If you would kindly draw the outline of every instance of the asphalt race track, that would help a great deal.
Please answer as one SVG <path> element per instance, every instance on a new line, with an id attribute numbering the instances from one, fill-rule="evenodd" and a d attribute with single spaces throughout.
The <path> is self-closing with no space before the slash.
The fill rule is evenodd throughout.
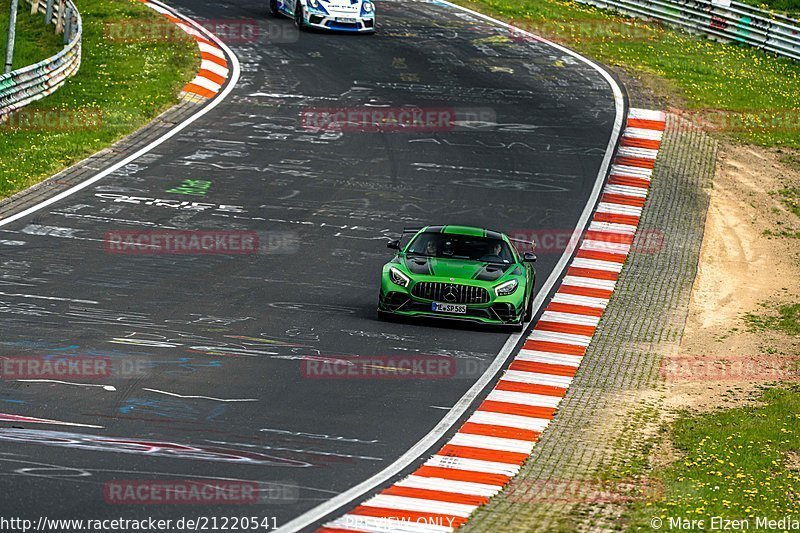
<path id="1" fill-rule="evenodd" d="M 0 414 L 45 419 L 59 424 L 0 421 L 0 515 L 59 518 L 226 516 L 274 517 L 279 526 L 382 471 L 433 429 L 480 376 L 508 340 L 509 333 L 446 325 L 378 321 L 375 310 L 381 265 L 392 256 L 384 244 L 405 226 L 458 223 L 507 231 L 569 232 L 575 227 L 595 185 L 617 115 L 611 87 L 597 70 L 541 42 L 503 38 L 505 30 L 439 3 L 379 2 L 379 32 L 373 36 L 298 34 L 291 20 L 269 18 L 266 1 L 181 0 L 172 4 L 194 19 L 257 19 L 261 29 L 253 42 L 228 42 L 242 64 L 242 77 L 225 102 L 143 158 L 76 194 L 0 228 L 0 357 L 103 357 L 119 362 L 121 370 L 97 379 L 75 378 L 52 382 L 0 380 Z M 122 505 L 107 501 L 109 481 L 250 480 L 262 487 L 264 501 L 254 506 Z M 257 232 L 258 254 L 168 255 L 109 253 L 107 232 L 165 229 Z M 453 110 L 466 120 L 446 131 L 313 131 L 297 118 L 311 108 L 409 107 Z M 444 379 L 331 379 L 309 374 L 309 362 L 355 356 L 437 357 L 457 361 L 458 374 Z M 537 265 L 539 285 L 551 274 L 563 250 L 541 249 Z M 174 192 L 185 180 L 205 181 L 201 197 Z M 202 202 L 201 209 L 176 203 Z"/>

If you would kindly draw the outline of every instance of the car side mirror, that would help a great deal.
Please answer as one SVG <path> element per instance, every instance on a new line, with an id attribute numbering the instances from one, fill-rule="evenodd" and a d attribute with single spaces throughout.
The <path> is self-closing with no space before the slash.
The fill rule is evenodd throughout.
<path id="1" fill-rule="evenodd" d="M 526 262 L 536 262 L 537 258 L 536 254 L 535 254 L 531 252 L 525 252 L 523 256 L 523 261 Z"/>
<path id="2" fill-rule="evenodd" d="M 396 250 L 400 250 L 400 240 L 392 240 L 387 243 L 387 248 Z"/>

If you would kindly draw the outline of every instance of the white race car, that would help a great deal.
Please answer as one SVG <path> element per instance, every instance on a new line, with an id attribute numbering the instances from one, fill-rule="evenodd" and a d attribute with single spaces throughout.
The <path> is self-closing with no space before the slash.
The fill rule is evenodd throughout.
<path id="1" fill-rule="evenodd" d="M 350 32 L 374 33 L 375 29 L 375 7 L 372 0 L 270 0 L 270 8 L 274 16 L 282 15 L 293 18 L 300 29 L 313 28 Z"/>

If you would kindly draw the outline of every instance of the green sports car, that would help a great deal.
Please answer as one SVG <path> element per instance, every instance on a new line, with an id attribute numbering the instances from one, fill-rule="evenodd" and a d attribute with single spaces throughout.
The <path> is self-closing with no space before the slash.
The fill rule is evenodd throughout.
<path id="1" fill-rule="evenodd" d="M 448 225 L 404 230 L 404 234 L 413 233 L 413 237 L 403 247 L 400 240 L 389 241 L 388 247 L 397 251 L 395 257 L 383 267 L 378 313 L 382 319 L 390 315 L 419 316 L 471 321 L 488 324 L 512 326 L 520 331 L 531 318 L 535 272 L 532 264 L 537 258 L 532 252 L 520 253 L 505 234 L 475 227 Z"/>

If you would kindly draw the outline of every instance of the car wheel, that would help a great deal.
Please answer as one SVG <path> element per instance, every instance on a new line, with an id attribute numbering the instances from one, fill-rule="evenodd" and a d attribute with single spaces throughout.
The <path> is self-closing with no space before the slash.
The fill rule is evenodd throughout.
<path id="1" fill-rule="evenodd" d="M 280 13 L 278 8 L 278 4 L 277 0 L 270 0 L 269 5 L 272 17 L 276 17 L 280 16 Z"/>
<path id="2" fill-rule="evenodd" d="M 524 315 L 523 322 L 526 323 L 532 319 L 533 311 L 533 294 L 531 294 L 527 305 L 525 311 Z"/>
<path id="3" fill-rule="evenodd" d="M 295 23 L 299 30 L 304 30 L 305 28 L 303 13 L 303 9 L 302 4 L 298 1 L 295 8 Z"/>

